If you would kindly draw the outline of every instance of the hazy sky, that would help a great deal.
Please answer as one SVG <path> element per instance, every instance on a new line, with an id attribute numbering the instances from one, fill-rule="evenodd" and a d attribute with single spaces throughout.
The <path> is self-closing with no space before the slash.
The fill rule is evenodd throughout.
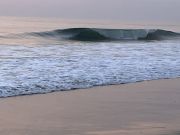
<path id="1" fill-rule="evenodd" d="M 108 20 L 141 21 L 145 20 L 152 21 L 167 21 L 171 22 L 180 23 L 180 0 L 0 0 L 0 15 L 3 16 L 9 15 L 12 16 L 38 16 L 57 17 L 62 18 L 85 19 L 108 19 Z"/>

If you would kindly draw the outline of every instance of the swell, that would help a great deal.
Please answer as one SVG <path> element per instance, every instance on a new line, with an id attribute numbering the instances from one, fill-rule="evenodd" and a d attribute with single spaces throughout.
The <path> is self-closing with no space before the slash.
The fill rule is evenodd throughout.
<path id="1" fill-rule="evenodd" d="M 175 38 L 180 37 L 180 33 L 178 33 L 170 31 L 158 29 L 107 29 L 89 28 L 71 28 L 67 29 L 61 29 L 52 31 L 44 32 L 39 32 L 29 33 L 34 36 L 49 37 L 56 37 L 67 40 L 86 41 L 105 41 L 109 40 L 113 41 L 118 40 L 160 40 L 171 39 Z"/>

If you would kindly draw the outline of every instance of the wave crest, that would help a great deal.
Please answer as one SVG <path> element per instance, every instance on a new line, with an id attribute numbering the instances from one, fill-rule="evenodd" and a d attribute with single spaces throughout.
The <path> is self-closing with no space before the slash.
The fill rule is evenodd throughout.
<path id="1" fill-rule="evenodd" d="M 63 39 L 73 40 L 82 41 L 100 41 L 113 40 L 111 41 L 118 40 L 160 40 L 169 39 L 175 37 L 179 37 L 180 35 L 179 33 L 175 33 L 175 32 L 158 29 L 157 30 L 155 29 L 106 29 L 88 28 L 70 28 L 68 29 L 61 29 L 47 32 L 31 33 L 32 35 L 44 37 L 50 36 L 51 37 L 59 37 Z"/>

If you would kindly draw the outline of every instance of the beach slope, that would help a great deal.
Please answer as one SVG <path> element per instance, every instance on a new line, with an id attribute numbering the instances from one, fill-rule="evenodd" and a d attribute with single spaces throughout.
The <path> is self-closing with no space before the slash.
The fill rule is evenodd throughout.
<path id="1" fill-rule="evenodd" d="M 3 135 L 170 135 L 177 134 L 180 130 L 180 79 L 171 79 L 169 80 L 165 80 L 147 81 L 138 83 L 121 85 L 97 87 L 88 89 L 65 92 L 57 92 L 48 94 L 40 95 L 24 96 L 0 99 L 0 134 Z"/>

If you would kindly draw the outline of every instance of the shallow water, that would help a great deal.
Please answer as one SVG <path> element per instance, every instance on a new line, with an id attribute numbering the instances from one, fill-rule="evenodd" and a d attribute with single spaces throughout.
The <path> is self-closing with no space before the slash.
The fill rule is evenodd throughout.
<path id="1" fill-rule="evenodd" d="M 11 37 L 5 38 L 1 38 L 0 43 L 0 97 L 16 96 L 19 95 L 41 93 L 64 90 L 68 90 L 80 88 L 85 88 L 100 85 L 118 84 L 157 79 L 164 78 L 173 78 L 180 77 L 180 40 L 175 40 L 153 41 L 148 42 L 144 41 L 112 42 L 92 42 L 66 41 L 55 38 L 48 38 L 50 39 L 39 37 L 25 37 L 21 36 L 15 37 Z M 15 30 L 11 33 L 1 31 L 1 35 L 6 35 L 29 32 L 33 32 L 33 26 L 27 30 Z M 41 27 L 36 31 L 45 31 L 50 29 L 54 30 L 54 27 L 57 27 L 58 23 L 55 25 L 50 25 L 47 30 Z M 43 27 L 47 27 L 44 24 Z M 36 25 L 37 27 L 41 25 Z"/>

